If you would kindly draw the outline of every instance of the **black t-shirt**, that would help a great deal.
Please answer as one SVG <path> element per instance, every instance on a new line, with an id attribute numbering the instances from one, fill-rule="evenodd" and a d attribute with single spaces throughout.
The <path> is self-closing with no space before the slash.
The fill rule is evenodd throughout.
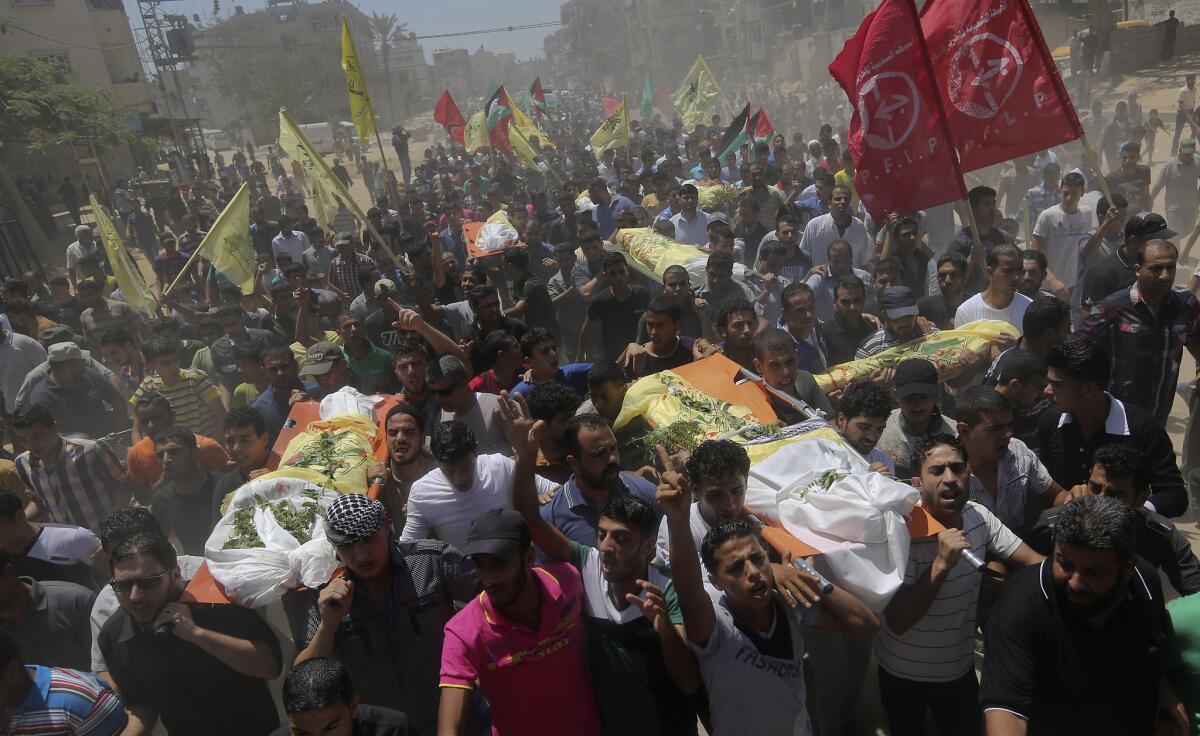
<path id="1" fill-rule="evenodd" d="M 618 299 L 608 290 L 588 305 L 587 315 L 588 321 L 593 323 L 593 327 L 599 327 L 604 354 L 604 359 L 612 361 L 619 357 L 630 342 L 635 342 L 638 322 L 649 302 L 649 295 L 645 288 L 639 285 L 633 285 L 631 294 L 625 299 Z"/>
<path id="2" fill-rule="evenodd" d="M 396 317 L 385 314 L 385 310 L 378 310 L 367 317 L 364 326 L 372 343 L 390 351 L 401 341 L 401 332 L 391 325 Z"/>
<path id="3" fill-rule="evenodd" d="M 984 709 L 999 708 L 1026 717 L 1030 734 L 1146 734 L 1154 732 L 1159 684 L 1165 670 L 1171 624 L 1164 605 L 1158 571 L 1138 557 L 1120 605 L 1100 629 L 1074 617 L 1054 582 L 1051 560 L 1019 570 L 1009 578 L 992 610 L 985 631 L 985 656 L 980 687 L 980 702 Z"/>
<path id="4" fill-rule="evenodd" d="M 355 712 L 352 736 L 410 736 L 414 733 L 409 718 L 399 711 L 375 705 L 359 704 Z M 271 734 L 271 736 L 291 736 L 292 732 L 289 725 L 285 724 Z"/>
<path id="5" fill-rule="evenodd" d="M 554 306 L 545 284 L 533 275 L 528 275 L 514 282 L 513 289 L 514 300 L 525 300 L 524 323 L 530 327 L 539 327 L 550 331 L 557 336 L 559 332 L 559 326 Z"/>
<path id="6" fill-rule="evenodd" d="M 53 321 L 71 328 L 77 332 L 81 331 L 81 323 L 80 318 L 84 307 L 73 295 L 67 302 L 59 303 L 52 298 L 39 300 L 37 306 L 40 314 Z"/>
<path id="7" fill-rule="evenodd" d="M 189 494 L 180 493 L 174 483 L 165 483 L 153 496 L 151 511 L 167 534 L 175 533 L 186 555 L 203 556 L 205 544 L 217 521 L 217 508 L 220 501 L 215 492 L 217 475 L 207 471 L 204 483 L 200 488 Z"/>
<path id="8" fill-rule="evenodd" d="M 109 670 L 127 707 L 146 706 L 158 713 L 166 730 L 173 736 L 211 736 L 215 734 L 235 734 L 247 736 L 265 736 L 279 727 L 279 719 L 266 680 L 241 674 L 201 648 L 169 633 L 147 632 L 136 626 L 124 609 L 119 609 L 101 628 L 97 641 Z M 276 662 L 281 663 L 280 645 L 274 633 L 262 618 L 252 610 L 235 605 L 190 605 L 191 616 L 198 626 L 244 640 L 266 643 L 272 652 Z"/>
<path id="9" fill-rule="evenodd" d="M 647 353 L 644 368 L 634 375 L 638 378 L 685 365 L 693 361 L 693 350 L 695 339 L 679 335 L 676 347 L 669 355 L 657 356 Z"/>
<path id="10" fill-rule="evenodd" d="M 1104 300 L 1113 293 L 1131 287 L 1137 279 L 1131 261 L 1127 262 L 1125 257 L 1119 249 L 1089 269 L 1085 277 L 1081 304 L 1087 310 Z"/>
<path id="11" fill-rule="evenodd" d="M 917 303 L 919 315 L 925 318 L 939 328 L 946 329 L 952 325 L 957 309 L 951 310 L 940 293 L 919 298 Z"/>
<path id="12" fill-rule="evenodd" d="M 875 333 L 877 328 L 868 320 L 863 319 L 859 326 L 855 327 L 845 324 L 836 313 L 830 321 L 821 324 L 821 334 L 824 338 L 827 349 L 827 362 L 829 366 L 833 366 L 852 361 L 857 350 L 863 341 Z"/>

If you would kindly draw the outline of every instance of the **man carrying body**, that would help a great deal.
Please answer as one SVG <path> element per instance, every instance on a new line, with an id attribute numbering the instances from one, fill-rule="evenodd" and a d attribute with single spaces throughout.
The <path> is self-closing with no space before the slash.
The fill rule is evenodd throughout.
<path id="1" fill-rule="evenodd" d="M 915 295 L 909 287 L 888 287 L 880 301 L 880 310 L 884 325 L 861 344 L 855 354 L 855 359 L 866 358 L 906 342 L 914 340 L 937 331 L 934 327 L 927 334 L 917 319 L 918 312 Z"/>
<path id="2" fill-rule="evenodd" d="M 702 479 L 678 473 L 660 446 L 660 457 L 666 467 L 657 494 L 666 515 L 673 578 L 683 615 L 686 637 L 696 653 L 708 697 L 714 733 L 806 734 L 811 732 L 803 679 L 804 645 L 802 627 L 809 624 L 834 633 L 870 638 L 878 628 L 878 621 L 866 606 L 838 587 L 817 596 L 815 578 L 804 577 L 812 589 L 799 607 L 789 609 L 773 591 L 774 576 L 766 552 L 754 527 L 743 521 L 722 522 L 706 533 L 699 553 L 719 594 L 716 605 L 704 587 L 701 560 L 696 556 L 692 525 L 692 485 Z"/>
<path id="3" fill-rule="evenodd" d="M 1032 300 L 1027 296 L 1018 292 L 1022 263 L 1021 253 L 1013 246 L 1005 244 L 991 248 L 986 255 L 987 288 L 963 302 L 958 308 L 954 318 L 954 327 L 958 328 L 978 320 L 993 320 L 1004 321 L 1018 328 L 1022 323 L 1024 314 Z"/>
<path id="4" fill-rule="evenodd" d="M 835 427 L 842 436 L 869 464 L 869 471 L 895 475 L 895 464 L 894 459 L 876 447 L 883 432 L 892 409 L 892 401 L 887 391 L 876 382 L 862 381 L 853 383 L 844 390 L 835 419 Z"/>
<path id="5" fill-rule="evenodd" d="M 978 703 L 978 686 L 974 671 L 975 653 L 976 607 L 983 576 L 960 556 L 963 549 L 970 549 L 980 560 L 988 554 L 1020 566 L 1035 564 L 1044 559 L 1025 544 L 985 507 L 968 499 L 971 474 L 967 466 L 969 451 L 954 437 L 940 432 L 920 439 L 905 465 L 916 469 L 912 483 L 921 493 L 921 506 L 945 528 L 935 536 L 912 540 L 903 583 L 887 604 L 875 648 L 880 665 L 879 675 L 881 696 L 893 736 L 919 736 L 926 733 L 926 713 L 931 710 L 941 736 L 982 734 L 982 716 Z"/>
<path id="6" fill-rule="evenodd" d="M 278 717 L 265 681 L 278 677 L 281 665 L 280 645 L 274 633 L 256 612 L 240 606 L 190 606 L 179 601 L 184 586 L 175 551 L 162 534 L 138 534 L 117 544 L 111 553 L 112 585 L 121 607 L 102 627 L 97 637 L 108 671 L 125 702 L 130 724 L 124 734 L 148 734 L 161 717 L 165 729 L 174 735 L 230 733 L 266 734 L 278 727 Z"/>
<path id="7" fill-rule="evenodd" d="M 218 477 L 216 473 L 201 470 L 195 436 L 185 429 L 176 427 L 159 432 L 153 438 L 156 455 L 163 469 L 163 482 L 155 492 L 151 508 L 166 535 L 175 535 L 183 554 L 203 557 L 206 543 L 219 517 L 218 508 L 223 498 L 216 496 L 215 485 Z"/>
<path id="8" fill-rule="evenodd" d="M 877 444 L 877 449 L 892 458 L 895 463 L 896 477 L 900 479 L 911 478 L 919 474 L 919 468 L 910 467 L 909 461 L 916 446 L 925 438 L 941 433 L 957 436 L 956 422 L 940 414 L 937 403 L 942 392 L 936 368 L 930 361 L 918 358 L 909 358 L 900 362 L 896 367 L 893 383 L 899 408 L 892 410 Z"/>
<path id="9" fill-rule="evenodd" d="M 825 394 L 820 389 L 810 371 L 800 368 L 797 361 L 794 338 L 778 329 L 770 329 L 754 339 L 754 370 L 762 377 L 766 384 L 805 403 L 812 410 L 820 413 L 827 419 L 833 416 L 833 408 Z M 796 424 L 815 417 L 804 413 L 788 402 L 768 392 L 767 397 L 780 422 L 785 425 Z"/>
<path id="10" fill-rule="evenodd" d="M 446 542 L 436 540 L 396 541 L 383 504 L 358 493 L 344 494 L 329 507 L 324 521 L 326 534 L 347 572 L 323 587 L 308 609 L 306 634 L 298 644 L 297 664 L 316 657 L 337 657 L 357 682 L 361 702 L 399 709 L 409 717 L 419 734 L 436 734 L 438 667 L 443 647 L 443 629 L 454 613 L 456 603 L 470 602 L 479 589 L 472 566 L 460 552 Z"/>
<path id="11" fill-rule="evenodd" d="M 506 454 L 486 454 L 481 451 L 470 429 L 459 421 L 444 421 L 434 429 L 430 438 L 430 452 L 436 464 L 436 468 L 413 482 L 407 500 L 407 513 L 400 537 L 401 541 L 414 541 L 430 538 L 442 539 L 457 548 L 465 546 L 471 522 L 490 509 L 511 508 L 510 491 L 514 476 L 514 461 Z M 538 484 L 538 493 L 547 493 L 557 488 L 556 484 L 541 480 Z"/>

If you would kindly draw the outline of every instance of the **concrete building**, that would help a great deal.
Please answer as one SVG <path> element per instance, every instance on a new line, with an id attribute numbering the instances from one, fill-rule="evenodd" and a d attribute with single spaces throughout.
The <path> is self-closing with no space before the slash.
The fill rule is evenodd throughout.
<path id="1" fill-rule="evenodd" d="M 391 85 L 393 119 L 404 118 L 430 110 L 435 100 L 431 98 L 432 90 L 432 67 L 426 63 L 424 48 L 414 33 L 410 33 L 405 36 L 398 36 L 392 40 L 388 56 L 386 73 Z M 387 93 L 386 89 L 372 93 L 377 100 Z M 383 106 L 376 102 L 377 109 Z"/>
<path id="2" fill-rule="evenodd" d="M 132 29 L 121 0 L 11 0 L 2 13 L 12 18 L 14 25 L 0 43 L 0 54 L 8 56 L 30 56 L 57 61 L 67 67 L 73 86 L 102 91 L 114 104 L 128 113 L 131 128 L 138 132 L 155 115 L 156 109 L 138 54 Z M 85 176 L 93 187 L 99 184 L 99 166 L 90 148 L 79 147 L 76 151 L 65 150 L 39 155 L 10 149 L 7 153 L 17 175 L 34 173 L 51 177 L 71 176 L 77 184 Z M 136 169 L 135 161 L 145 163 L 144 157 L 137 159 L 131 147 L 123 146 L 103 154 L 103 169 L 111 179 L 132 175 Z"/>

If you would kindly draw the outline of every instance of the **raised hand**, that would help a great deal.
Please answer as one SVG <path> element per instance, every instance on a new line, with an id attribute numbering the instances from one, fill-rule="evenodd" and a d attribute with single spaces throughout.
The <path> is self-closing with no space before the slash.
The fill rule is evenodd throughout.
<path id="1" fill-rule="evenodd" d="M 626 600 L 639 608 L 642 615 L 658 630 L 660 626 L 672 626 L 664 594 L 661 588 L 646 580 L 640 579 L 636 581 L 643 592 L 642 596 L 632 593 L 626 593 Z"/>
<path id="2" fill-rule="evenodd" d="M 656 452 L 659 460 L 664 470 L 661 474 L 656 493 L 656 498 L 660 507 L 670 521 L 688 520 L 692 496 L 690 486 L 677 463 L 662 445 L 656 445 Z"/>
<path id="3" fill-rule="evenodd" d="M 505 428 L 506 437 L 517 455 L 521 457 L 535 458 L 539 449 L 541 435 L 545 428 L 544 421 L 532 419 L 525 398 L 519 394 L 510 397 L 507 391 L 500 393 L 500 412 Z"/>
<path id="4" fill-rule="evenodd" d="M 318 598 L 318 611 L 322 622 L 326 624 L 335 625 L 341 622 L 350 611 L 353 598 L 353 582 L 346 577 L 338 576 L 320 591 Z"/>

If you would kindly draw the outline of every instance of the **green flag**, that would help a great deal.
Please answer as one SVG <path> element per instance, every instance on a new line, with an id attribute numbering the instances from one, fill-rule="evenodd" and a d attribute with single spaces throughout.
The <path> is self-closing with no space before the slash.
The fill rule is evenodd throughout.
<path id="1" fill-rule="evenodd" d="M 654 92 L 653 82 L 650 70 L 648 68 L 645 73 L 643 92 L 640 108 L 641 117 L 645 121 L 651 120 L 653 116 L 652 107 Z"/>

